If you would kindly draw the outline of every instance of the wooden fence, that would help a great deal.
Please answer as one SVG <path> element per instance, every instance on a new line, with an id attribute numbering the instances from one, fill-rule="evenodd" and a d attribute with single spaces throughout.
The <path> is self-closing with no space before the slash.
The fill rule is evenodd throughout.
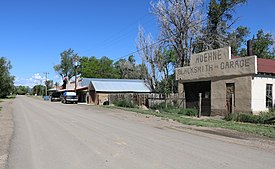
<path id="1" fill-rule="evenodd" d="M 164 105 L 172 104 L 172 105 L 185 108 L 186 107 L 184 95 L 181 95 L 177 93 L 175 94 L 166 94 L 146 93 L 126 93 L 120 94 L 122 93 L 119 93 L 115 94 L 109 94 L 109 104 L 113 104 L 115 101 L 122 100 L 126 100 L 130 101 L 134 104 L 138 106 L 140 106 L 144 105 L 149 108 L 151 108 L 162 103 L 166 104 Z"/>

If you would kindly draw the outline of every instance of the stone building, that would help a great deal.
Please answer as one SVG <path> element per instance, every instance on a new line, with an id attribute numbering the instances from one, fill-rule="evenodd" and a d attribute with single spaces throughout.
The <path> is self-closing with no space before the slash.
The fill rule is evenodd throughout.
<path id="1" fill-rule="evenodd" d="M 220 115 L 224 115 L 235 112 L 256 114 L 262 111 L 266 111 L 274 105 L 274 100 L 273 95 L 275 94 L 273 88 L 275 81 L 275 60 L 261 59 L 256 56 L 238 57 L 231 57 L 231 47 L 227 47 L 195 54 L 191 56 L 190 62 L 190 66 L 183 67 L 175 69 L 176 79 L 179 83 L 183 84 L 183 88 L 178 92 L 185 94 L 186 102 L 186 107 L 198 107 L 199 93 L 202 93 L 202 115 L 209 116 Z"/>

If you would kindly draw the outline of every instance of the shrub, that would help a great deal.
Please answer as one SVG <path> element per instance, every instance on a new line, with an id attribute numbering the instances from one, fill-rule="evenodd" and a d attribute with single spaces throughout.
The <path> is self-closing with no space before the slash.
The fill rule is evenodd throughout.
<path id="1" fill-rule="evenodd" d="M 162 102 L 158 104 L 155 104 L 150 108 L 156 110 L 161 110 L 168 109 L 177 108 L 170 103 L 167 103 L 167 108 L 165 108 L 165 102 Z"/>
<path id="2" fill-rule="evenodd" d="M 162 111 L 160 112 L 164 112 L 168 113 L 181 115 L 192 116 L 197 116 L 198 112 L 196 109 L 188 108 L 187 109 L 174 107 L 169 107 L 165 109 L 160 110 Z"/>
<path id="3" fill-rule="evenodd" d="M 123 107 L 134 108 L 135 106 L 131 101 L 125 100 L 119 100 L 115 102 L 114 101 L 114 105 L 118 106 L 119 107 Z"/>
<path id="4" fill-rule="evenodd" d="M 197 116 L 198 112 L 196 109 L 190 108 L 185 109 L 183 108 L 176 108 L 178 109 L 174 109 L 174 112 L 181 115 L 192 116 Z"/>
<path id="5" fill-rule="evenodd" d="M 198 115 L 198 111 L 197 110 L 193 108 L 188 108 L 190 109 L 184 109 L 185 113 L 185 115 L 190 116 L 197 116 Z"/>
<path id="6" fill-rule="evenodd" d="M 172 105 L 171 101 L 170 103 L 167 103 L 167 108 L 165 108 L 165 102 L 161 102 L 163 103 L 156 104 L 151 107 L 151 109 L 155 110 L 159 110 L 162 113 L 168 113 L 181 115 L 192 116 L 197 116 L 198 112 L 196 109 L 192 108 L 186 108 L 188 109 L 180 108 L 176 107 L 178 106 Z"/>
<path id="7" fill-rule="evenodd" d="M 275 117 L 275 114 L 272 112 L 263 112 L 258 115 L 246 114 L 233 113 L 235 114 L 228 114 L 224 119 L 228 121 L 244 122 L 249 123 L 261 124 L 265 124 L 267 120 L 273 117 Z"/>

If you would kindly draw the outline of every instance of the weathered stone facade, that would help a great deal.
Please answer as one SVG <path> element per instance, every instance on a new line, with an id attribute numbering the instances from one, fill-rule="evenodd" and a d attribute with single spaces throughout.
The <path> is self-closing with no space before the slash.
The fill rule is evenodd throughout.
<path id="1" fill-rule="evenodd" d="M 189 84 L 194 82 L 198 83 L 210 82 L 210 85 L 207 90 L 199 89 L 193 89 L 197 91 L 195 91 L 190 94 L 197 95 L 198 93 L 202 93 L 202 99 L 209 100 L 211 106 L 209 107 L 211 110 L 209 115 L 213 116 L 216 115 L 225 115 L 229 113 L 235 112 L 252 113 L 251 104 L 251 90 L 252 76 L 257 74 L 257 57 L 255 56 L 244 57 L 231 59 L 231 48 L 229 47 L 213 50 L 191 55 L 190 66 L 183 67 L 175 69 L 176 79 L 180 84 Z M 186 90 L 193 90 L 192 86 L 188 85 L 189 87 L 181 89 L 181 91 Z M 196 97 L 193 98 L 189 96 L 189 100 L 193 102 L 196 100 Z M 186 101 L 188 102 L 188 98 Z"/>
<path id="2" fill-rule="evenodd" d="M 226 95 L 227 91 L 226 90 L 226 84 L 234 83 L 235 85 L 235 98 L 234 111 L 236 112 L 251 113 L 251 76 L 240 76 L 240 77 L 217 79 L 215 79 L 211 80 L 211 114 L 212 116 L 217 115 L 225 115 L 229 113 L 227 108 Z"/>

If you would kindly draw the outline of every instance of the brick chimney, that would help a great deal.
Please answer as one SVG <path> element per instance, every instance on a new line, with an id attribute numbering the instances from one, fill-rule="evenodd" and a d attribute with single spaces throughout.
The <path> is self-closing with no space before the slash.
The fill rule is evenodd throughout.
<path id="1" fill-rule="evenodd" d="M 252 56 L 253 55 L 252 46 L 252 40 L 248 40 L 247 43 L 247 56 Z"/>

